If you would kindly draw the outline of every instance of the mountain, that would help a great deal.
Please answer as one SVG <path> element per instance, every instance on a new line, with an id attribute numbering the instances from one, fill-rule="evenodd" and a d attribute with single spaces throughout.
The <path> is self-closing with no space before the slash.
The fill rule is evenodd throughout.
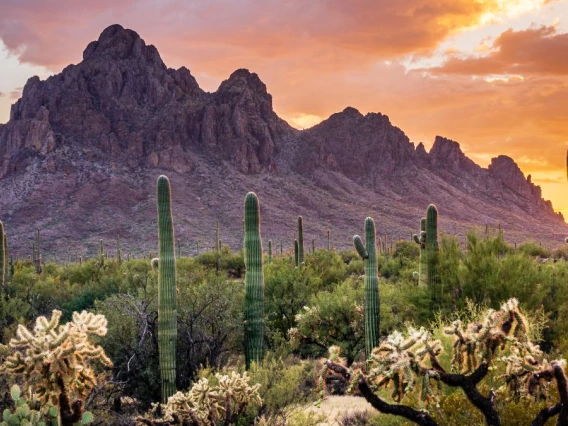
<path id="1" fill-rule="evenodd" d="M 272 107 L 272 98 L 259 76 L 244 69 L 236 70 L 213 94 L 203 91 L 187 68 L 167 69 L 154 45 L 146 45 L 136 32 L 113 24 L 85 48 L 82 61 L 43 81 L 34 76 L 27 81 L 21 98 L 12 107 L 9 122 L 0 126 L 0 217 L 5 223 L 12 252 L 25 257 L 35 228 L 42 228 L 44 250 L 59 257 L 96 251 L 98 238 L 106 239 L 110 248 L 118 235 L 130 252 L 156 250 L 155 179 L 161 174 L 167 174 L 172 182 L 175 234 L 186 251 L 195 251 L 196 239 L 209 246 L 213 245 L 215 222 L 220 220 L 222 243 L 240 248 L 242 235 L 242 204 L 247 191 L 256 191 L 261 201 L 263 236 L 291 247 L 297 215 L 304 216 L 306 241 L 314 238 L 321 247 L 330 228 L 334 247 L 349 247 L 352 234 L 361 232 L 365 216 L 374 216 L 380 234 L 388 233 L 391 239 L 415 232 L 429 202 L 438 205 L 442 232 L 464 235 L 468 229 L 501 223 L 509 240 L 520 241 L 529 238 L 552 242 L 561 241 L 568 229 L 561 215 L 555 213 L 550 202 L 542 199 L 541 192 L 508 156 L 495 157 L 488 168 L 481 168 L 463 154 L 458 143 L 439 136 L 428 153 L 421 142 L 416 147 L 400 129 L 392 125 L 386 115 L 375 113 L 363 114 L 349 107 L 308 130 L 297 131 L 276 115 Z"/>

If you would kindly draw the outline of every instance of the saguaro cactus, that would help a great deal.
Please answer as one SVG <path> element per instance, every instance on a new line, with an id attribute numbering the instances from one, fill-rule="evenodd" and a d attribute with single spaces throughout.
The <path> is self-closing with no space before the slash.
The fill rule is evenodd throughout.
<path id="1" fill-rule="evenodd" d="M 299 216 L 298 219 L 298 266 L 304 263 L 304 249 L 303 230 L 303 220 L 302 216 Z"/>
<path id="2" fill-rule="evenodd" d="M 162 390 L 162 402 L 167 402 L 168 398 L 176 392 L 176 350 L 177 328 L 176 291 L 176 271 L 174 245 L 174 233 L 172 216 L 170 183 L 167 177 L 162 175 L 158 178 L 157 185 L 159 256 L 158 297 L 158 330 L 159 360 Z"/>
<path id="3" fill-rule="evenodd" d="M 419 273 L 418 284 L 422 286 L 427 285 L 427 261 L 425 248 L 426 246 L 426 218 L 422 218 L 420 224 L 420 235 L 414 234 L 413 237 L 414 241 L 418 244 L 420 249 L 419 268 L 418 275 Z"/>
<path id="4" fill-rule="evenodd" d="M 6 289 L 6 277 L 7 263 L 6 246 L 5 241 L 6 241 L 3 222 L 0 220 L 0 282 L 3 293 Z"/>
<path id="5" fill-rule="evenodd" d="M 353 237 L 354 245 L 358 253 L 364 261 L 365 275 L 365 285 L 364 292 L 365 296 L 364 303 L 364 322 L 366 358 L 369 359 L 373 349 L 379 344 L 380 313 L 378 267 L 377 263 L 376 242 L 375 238 L 376 234 L 374 221 L 371 217 L 367 217 L 365 221 L 365 246 L 358 234 Z"/>
<path id="6" fill-rule="evenodd" d="M 272 261 L 272 241 L 270 240 L 268 240 L 268 251 L 267 262 L 269 265 Z"/>
<path id="7" fill-rule="evenodd" d="M 440 279 L 438 270 L 439 258 L 438 231 L 438 212 L 436 206 L 432 204 L 430 204 L 427 209 L 426 226 L 426 249 L 427 269 L 427 282 L 429 287 L 438 283 Z"/>
<path id="8" fill-rule="evenodd" d="M 219 229 L 219 220 L 217 220 L 216 223 L 216 243 L 215 248 L 216 246 L 216 251 L 219 252 L 221 251 L 221 245 Z"/>
<path id="9" fill-rule="evenodd" d="M 297 239 L 295 239 L 294 242 L 294 257 L 295 267 L 298 267 L 299 265 L 299 244 Z"/>
<path id="10" fill-rule="evenodd" d="M 40 230 L 38 227 L 37 231 L 36 242 L 36 248 L 37 252 L 35 260 L 35 266 L 36 272 L 37 274 L 41 274 L 42 270 L 42 265 L 43 263 L 41 251 L 41 243 Z"/>
<path id="11" fill-rule="evenodd" d="M 99 246 L 99 252 L 100 264 L 101 266 L 104 265 L 104 261 L 105 257 L 103 241 L 104 240 L 100 239 Z"/>
<path id="12" fill-rule="evenodd" d="M 260 362 L 263 357 L 264 313 L 264 284 L 262 250 L 262 243 L 260 229 L 260 215 L 259 202 L 255 193 L 249 192 L 246 196 L 244 205 L 245 225 L 244 240 L 245 280 L 245 360 L 247 370 L 253 361 Z"/>

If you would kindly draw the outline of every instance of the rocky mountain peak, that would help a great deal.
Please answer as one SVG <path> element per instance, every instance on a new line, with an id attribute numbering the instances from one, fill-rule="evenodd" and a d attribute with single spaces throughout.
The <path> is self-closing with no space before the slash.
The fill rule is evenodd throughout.
<path id="1" fill-rule="evenodd" d="M 530 177 L 526 179 L 523 173 L 513 159 L 505 155 L 501 155 L 492 159 L 488 169 L 491 175 L 501 180 L 505 186 L 514 191 L 525 196 L 533 198 L 536 197 L 540 198 L 541 193 L 540 188 L 532 183 Z"/>
<path id="2" fill-rule="evenodd" d="M 302 212 L 319 232 L 332 226 L 347 243 L 365 213 L 373 216 L 389 234 L 414 230 L 428 203 L 437 203 L 451 231 L 464 230 L 483 221 L 502 222 L 515 232 L 542 235 L 568 229 L 549 203 L 541 199 L 540 188 L 525 178 L 512 159 L 499 155 L 485 170 L 466 157 L 457 142 L 438 136 L 429 154 L 421 143 L 416 146 L 383 113 L 362 114 L 351 106 L 309 129 L 298 131 L 279 118 L 272 108 L 272 97 L 258 75 L 245 69 L 236 70 L 212 94 L 202 90 L 188 68 L 168 69 L 154 47 L 145 43 L 136 32 L 113 24 L 85 49 L 84 60 L 43 81 L 36 77 L 29 78 L 21 98 L 13 105 L 10 121 L 0 128 L 0 209 L 13 236 L 23 246 L 36 227 L 43 226 L 53 245 L 73 241 L 81 243 L 75 249 L 83 249 L 85 240 L 97 242 L 102 231 L 148 249 L 152 242 L 148 232 L 155 229 L 154 193 L 150 190 L 158 174 L 167 173 L 176 187 L 178 213 L 184 216 L 179 235 L 206 241 L 213 218 L 224 219 L 227 229 L 233 229 L 228 243 L 238 248 L 241 240 L 242 196 L 252 189 L 263 197 L 269 234 L 288 239 L 289 225 Z"/>
<path id="3" fill-rule="evenodd" d="M 165 69 L 165 67 L 156 48 L 152 45 L 147 46 L 140 36 L 133 30 L 123 28 L 121 25 L 116 24 L 110 26 L 104 30 L 96 41 L 91 42 L 83 52 L 83 60 L 88 60 L 103 57 L 114 60 L 125 60 L 133 58 L 141 59 L 159 66 Z"/>
<path id="4" fill-rule="evenodd" d="M 464 154 L 458 142 L 440 136 L 436 136 L 435 141 L 429 153 L 430 164 L 444 173 L 448 172 L 455 173 L 461 173 L 465 172 L 472 173 L 481 168 Z"/>

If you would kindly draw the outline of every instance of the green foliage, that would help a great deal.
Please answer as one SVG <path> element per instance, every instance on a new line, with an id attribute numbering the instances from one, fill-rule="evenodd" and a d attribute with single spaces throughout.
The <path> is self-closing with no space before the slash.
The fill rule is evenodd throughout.
<path id="1" fill-rule="evenodd" d="M 326 274 L 322 271 L 327 263 L 324 259 L 308 256 L 308 263 L 315 260 L 317 267 L 296 268 L 283 258 L 274 258 L 272 263 L 267 266 L 265 276 L 265 301 L 266 323 L 270 334 L 277 333 L 284 336 L 289 329 L 296 326 L 295 316 L 309 301 L 312 296 L 324 287 L 321 279 L 317 273 Z"/>
<path id="2" fill-rule="evenodd" d="M 57 426 L 58 411 L 56 407 L 50 406 L 40 407 L 39 401 L 35 400 L 29 402 L 25 399 L 21 397 L 21 392 L 19 386 L 13 385 L 10 390 L 10 395 L 14 405 L 13 411 L 8 408 L 4 409 L 0 426 L 26 425 L 33 426 L 44 426 L 48 425 Z"/>
<path id="3" fill-rule="evenodd" d="M 517 246 L 517 250 L 529 256 L 537 257 L 542 258 L 547 258 L 551 257 L 551 251 L 543 247 L 539 244 L 534 242 L 527 242 Z"/>
<path id="4" fill-rule="evenodd" d="M 223 365 L 233 350 L 242 348 L 242 309 L 244 302 L 244 283 L 227 279 L 226 274 L 204 267 L 194 259 L 182 258 L 176 263 L 179 294 L 177 302 L 178 318 L 178 334 L 176 360 L 177 381 L 180 389 L 188 388 L 202 365 Z M 159 381 L 157 342 L 154 337 L 157 331 L 157 288 L 156 275 L 151 272 L 149 262 L 137 261 L 135 265 L 124 261 L 126 279 L 132 283 L 135 290 L 129 294 L 115 295 L 96 303 L 97 311 L 105 315 L 109 321 L 108 334 L 101 344 L 113 362 L 116 381 L 125 382 L 124 393 L 140 400 L 145 405 L 160 398 L 160 390 L 154 384 Z"/>
<path id="5" fill-rule="evenodd" d="M 352 278 L 345 281 L 330 291 L 321 291 L 310 298 L 309 306 L 305 306 L 296 315 L 297 326 L 292 328 L 288 332 L 292 343 L 298 346 L 301 353 L 317 356 L 324 355 L 330 345 L 336 345 L 340 347 L 343 355 L 347 358 L 348 365 L 354 362 L 364 348 L 363 309 L 364 294 L 362 281 L 356 278 Z"/>

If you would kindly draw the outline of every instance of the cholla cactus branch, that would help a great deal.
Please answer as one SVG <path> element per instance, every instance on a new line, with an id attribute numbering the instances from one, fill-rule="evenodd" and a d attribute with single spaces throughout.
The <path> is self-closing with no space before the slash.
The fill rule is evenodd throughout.
<path id="1" fill-rule="evenodd" d="M 219 424 L 233 424 L 249 405 L 254 404 L 261 405 L 262 401 L 258 392 L 260 385 L 256 384 L 251 386 L 246 372 L 241 375 L 233 371 L 230 375 L 215 374 L 219 384 L 213 387 L 205 377 L 195 383 L 191 389 L 185 393 L 179 391 L 170 397 L 167 402 L 162 408 L 163 419 L 136 418 L 139 423 L 156 426 L 163 425 L 212 426 Z M 157 404 L 153 411 L 157 411 Z"/>
<path id="2" fill-rule="evenodd" d="M 57 405 L 63 386 L 73 400 L 83 400 L 97 383 L 91 364 L 96 361 L 106 366 L 113 366 L 101 346 L 95 345 L 89 341 L 89 335 L 95 335 L 104 336 L 107 331 L 107 321 L 103 315 L 96 315 L 84 311 L 80 313 L 74 312 L 71 322 L 64 325 L 59 324 L 61 312 L 55 309 L 50 320 L 42 316 L 37 319 L 33 332 L 22 325 L 18 326 L 15 338 L 11 339 L 10 346 L 14 351 L 6 360 L 0 368 L 0 372 L 10 374 L 22 374 L 28 387 L 32 389 L 42 403 L 47 404 Z"/>

